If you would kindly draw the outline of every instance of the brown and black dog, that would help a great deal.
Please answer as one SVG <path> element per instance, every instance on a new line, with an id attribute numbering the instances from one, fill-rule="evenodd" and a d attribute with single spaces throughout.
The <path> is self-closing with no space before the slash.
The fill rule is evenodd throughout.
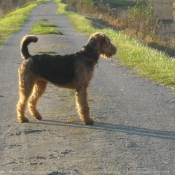
<path id="1" fill-rule="evenodd" d="M 61 56 L 62 55 L 51 55 L 45 54 L 30 56 L 28 49 L 28 45 L 32 42 L 37 42 L 38 38 L 33 35 L 28 35 L 23 38 L 21 42 L 21 56 L 25 59 L 21 65 L 18 71 L 19 75 L 19 100 L 17 106 L 17 117 L 20 122 L 27 122 L 29 121 L 25 114 L 27 103 L 30 112 L 33 117 L 39 120 L 43 119 L 42 118 L 36 107 L 39 99 L 45 91 L 48 82 L 49 82 L 59 87 L 74 89 L 76 92 L 76 105 L 79 115 L 80 119 L 87 124 L 93 124 L 93 120 L 90 115 L 90 109 L 88 104 L 87 93 L 87 88 L 93 76 L 94 68 L 100 57 L 101 56 L 105 58 L 110 59 L 117 51 L 116 47 L 112 44 L 110 40 L 105 34 L 101 33 L 96 33 L 91 35 L 87 43 L 80 51 L 73 54 Z"/>

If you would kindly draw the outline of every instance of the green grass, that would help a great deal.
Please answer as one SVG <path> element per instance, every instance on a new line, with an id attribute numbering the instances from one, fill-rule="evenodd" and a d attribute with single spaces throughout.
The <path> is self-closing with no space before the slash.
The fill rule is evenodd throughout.
<path id="1" fill-rule="evenodd" d="M 61 1 L 59 0 L 55 0 L 58 5 L 59 5 L 58 12 L 58 13 L 68 16 L 71 21 L 76 29 L 80 32 L 84 34 L 90 35 L 89 34 L 94 32 L 96 31 L 92 26 L 91 21 L 86 19 L 85 17 L 78 14 L 70 11 L 66 11 L 65 8 L 66 8 L 66 4 L 61 3 Z"/>
<path id="2" fill-rule="evenodd" d="M 60 30 L 57 28 L 56 28 L 57 26 L 51 23 L 45 22 L 37 22 L 31 29 L 29 33 L 32 34 L 60 34 L 58 35 L 62 34 Z"/>
<path id="3" fill-rule="evenodd" d="M 22 6 L 22 7 L 15 11 L 11 13 L 10 13 L 4 17 L 0 19 L 0 45 L 4 42 L 6 38 L 10 36 L 12 34 L 18 31 L 24 23 L 28 17 L 29 13 L 38 5 L 39 1 L 34 1 L 36 2 L 28 3 L 26 4 Z"/>
<path id="4" fill-rule="evenodd" d="M 67 122 L 72 123 L 78 122 L 78 119 L 73 117 L 68 117 L 67 120 Z"/>
<path id="5" fill-rule="evenodd" d="M 28 3 L 27 3 L 22 6 L 17 10 L 14 10 L 16 11 L 10 13 L 2 18 L 0 18 L 0 45 L 2 45 L 5 40 L 11 35 L 19 30 L 24 23 L 28 17 L 31 11 L 40 3 L 46 3 L 52 0 L 36 0 L 36 1 Z"/>
<path id="6" fill-rule="evenodd" d="M 155 81 L 155 82 L 167 85 L 175 85 L 175 60 L 169 56 L 162 52 L 157 51 L 139 43 L 139 42 L 129 37 L 123 35 L 119 33 L 116 38 L 116 40 L 114 37 L 114 43 L 116 43 L 118 50 L 117 59 L 120 60 L 121 64 L 131 67 L 135 67 L 138 71 L 137 72 L 140 76 L 149 78 L 150 79 Z"/>
<path id="7" fill-rule="evenodd" d="M 65 4 L 61 3 L 61 1 L 60 0 L 56 0 L 56 3 L 59 5 L 58 12 L 59 13 L 66 15 L 70 18 L 71 21 L 74 26 L 79 32 L 84 34 L 89 35 L 95 32 L 102 32 L 104 33 L 111 38 L 113 43 L 117 46 L 118 49 L 117 54 L 117 60 L 119 60 L 122 65 L 134 68 L 138 69 L 135 71 L 139 76 L 146 77 L 151 80 L 153 80 L 158 83 L 168 85 L 175 85 L 175 59 L 169 56 L 162 52 L 160 52 L 150 48 L 149 47 L 138 42 L 138 41 L 119 32 L 111 29 L 105 29 L 101 30 L 99 29 L 93 28 L 91 21 L 80 15 L 74 12 L 67 11 L 65 10 L 66 6 Z"/>

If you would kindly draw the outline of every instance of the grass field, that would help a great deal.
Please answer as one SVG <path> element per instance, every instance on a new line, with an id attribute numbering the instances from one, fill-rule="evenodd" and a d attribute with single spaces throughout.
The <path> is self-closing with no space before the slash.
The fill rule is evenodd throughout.
<path id="1" fill-rule="evenodd" d="M 148 79 L 153 80 L 157 83 L 162 84 L 174 86 L 175 84 L 175 59 L 169 56 L 162 52 L 152 49 L 147 46 L 142 44 L 138 41 L 119 32 L 115 30 L 111 29 L 102 29 L 102 30 L 94 28 L 91 21 L 86 18 L 85 17 L 74 12 L 67 11 L 65 10 L 66 6 L 66 4 L 62 4 L 60 0 L 56 0 L 56 3 L 59 5 L 58 12 L 59 13 L 66 15 L 70 18 L 71 21 L 74 26 L 79 32 L 84 34 L 89 35 L 95 32 L 102 32 L 106 34 L 111 38 L 113 43 L 117 46 L 118 50 L 117 55 L 117 60 L 119 60 L 121 64 L 132 68 L 136 69 L 137 75 L 148 78 Z"/>

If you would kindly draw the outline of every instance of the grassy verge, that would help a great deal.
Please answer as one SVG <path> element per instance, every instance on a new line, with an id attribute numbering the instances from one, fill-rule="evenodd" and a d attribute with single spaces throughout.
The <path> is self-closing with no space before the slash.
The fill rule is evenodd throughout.
<path id="1" fill-rule="evenodd" d="M 18 31 L 24 23 L 28 17 L 31 11 L 40 3 L 46 3 L 52 1 L 50 0 L 35 0 L 37 1 L 27 3 L 22 6 L 17 10 L 14 10 L 16 11 L 10 13 L 2 18 L 0 18 L 0 45 L 2 45 L 5 40 L 12 34 Z"/>
<path id="2" fill-rule="evenodd" d="M 40 1 L 36 1 L 34 2 L 28 3 L 22 6 L 22 7 L 15 11 L 11 13 L 10 13 L 1 19 L 0 20 L 0 46 L 4 41 L 4 40 L 12 34 L 18 31 L 24 23 L 26 20 L 28 16 L 31 11 L 32 10 L 37 6 Z"/>
<path id="3" fill-rule="evenodd" d="M 58 13 L 68 16 L 71 21 L 76 29 L 80 32 L 84 34 L 87 34 L 88 35 L 96 31 L 92 26 L 91 21 L 86 19 L 84 16 L 78 14 L 71 11 L 67 11 L 65 10 L 66 8 L 66 4 L 62 3 L 61 4 L 61 0 L 55 0 L 58 6 L 59 6 L 58 11 Z"/>
<path id="4" fill-rule="evenodd" d="M 175 59 L 163 53 L 150 48 L 127 36 L 117 31 L 110 29 L 105 29 L 101 30 L 94 28 L 93 27 L 91 21 L 80 15 L 74 12 L 67 11 L 65 10 L 66 6 L 65 4 L 61 3 L 61 1 L 59 0 L 55 0 L 58 5 L 58 13 L 64 14 L 64 15 L 68 16 L 76 29 L 80 32 L 88 35 L 98 31 L 105 33 L 112 39 L 113 43 L 117 46 L 118 50 L 117 57 L 121 64 L 130 67 L 135 68 L 138 70 L 137 72 L 140 76 L 149 78 L 150 79 L 155 81 L 155 82 L 167 85 L 175 85 Z"/>
<path id="5" fill-rule="evenodd" d="M 58 34 L 58 35 L 62 34 L 60 30 L 56 28 L 57 26 L 51 23 L 45 22 L 39 22 L 35 24 L 34 25 L 31 29 L 29 33 L 32 34 Z"/>

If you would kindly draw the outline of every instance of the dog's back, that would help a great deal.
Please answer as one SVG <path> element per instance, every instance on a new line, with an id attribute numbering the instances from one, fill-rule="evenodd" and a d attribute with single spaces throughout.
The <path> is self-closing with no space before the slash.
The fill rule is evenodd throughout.
<path id="1" fill-rule="evenodd" d="M 69 84 L 73 82 L 75 77 L 75 73 L 77 61 L 77 57 L 74 58 L 72 55 L 60 56 L 62 55 L 53 55 L 41 54 L 43 55 L 39 55 L 31 56 L 27 63 L 29 68 L 31 67 L 32 71 L 36 74 L 40 76 L 50 82 L 57 85 L 64 85 Z"/>

